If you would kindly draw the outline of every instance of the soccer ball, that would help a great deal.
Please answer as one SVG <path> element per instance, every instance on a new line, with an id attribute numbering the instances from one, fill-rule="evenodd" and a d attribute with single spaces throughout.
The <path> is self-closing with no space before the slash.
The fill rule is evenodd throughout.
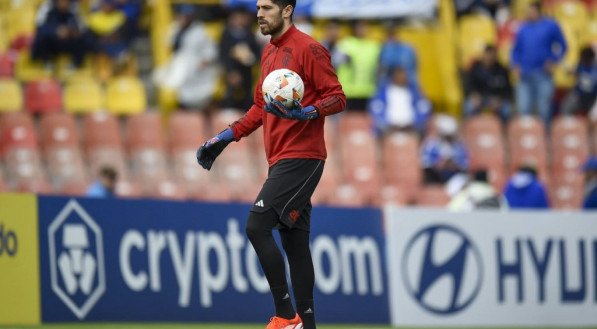
<path id="1" fill-rule="evenodd" d="M 294 71 L 287 69 L 279 69 L 273 71 L 267 75 L 262 84 L 262 91 L 265 102 L 268 104 L 274 99 L 278 100 L 288 108 L 292 108 L 294 100 L 299 102 L 302 100 L 304 93 L 304 85 L 300 76 Z"/>

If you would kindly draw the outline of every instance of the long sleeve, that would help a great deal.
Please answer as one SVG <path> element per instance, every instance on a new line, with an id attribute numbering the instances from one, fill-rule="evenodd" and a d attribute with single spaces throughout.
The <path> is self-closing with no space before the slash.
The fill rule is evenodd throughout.
<path id="1" fill-rule="evenodd" d="M 313 104 L 303 104 L 306 105 L 313 105 L 318 108 L 321 116 L 328 116 L 343 111 L 346 105 L 346 97 L 339 82 L 335 71 L 331 63 L 331 57 L 329 51 L 320 44 L 316 43 L 309 44 L 310 51 L 305 52 L 304 67 L 305 78 L 313 82 L 316 93 L 322 96 Z"/>
<path id="2" fill-rule="evenodd" d="M 553 21 L 552 34 L 552 60 L 555 62 L 559 62 L 563 58 L 566 53 L 567 49 L 567 44 L 564 36 L 561 29 L 557 23 Z M 557 47 L 553 47 L 553 44 L 557 45 Z"/>

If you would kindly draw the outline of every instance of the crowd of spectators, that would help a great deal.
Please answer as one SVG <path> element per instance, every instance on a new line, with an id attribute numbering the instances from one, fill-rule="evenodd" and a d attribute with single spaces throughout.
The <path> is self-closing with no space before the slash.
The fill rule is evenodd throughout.
<path id="1" fill-rule="evenodd" d="M 556 20 L 546 15 L 541 1 L 529 3 L 524 18 L 517 24 L 507 62 L 500 58 L 497 44 L 486 44 L 482 54 L 460 69 L 463 91 L 462 118 L 438 113 L 426 95 L 420 81 L 417 52 L 414 47 L 400 37 L 401 20 L 394 20 L 383 23 L 386 39 L 382 42 L 370 37 L 368 21 L 350 20 L 349 34 L 343 33 L 344 21 L 327 20 L 320 42 L 330 51 L 332 61 L 347 97 L 347 111 L 366 111 L 371 118 L 373 132 L 379 138 L 397 131 L 415 134 L 421 141 L 420 160 L 425 184 L 446 184 L 461 173 L 467 174 L 465 182 L 455 194 L 490 190 L 482 187 L 487 173 L 468 173 L 469 154 L 459 132 L 459 121 L 484 113 L 492 113 L 505 124 L 515 116 L 535 116 L 541 118 L 548 133 L 551 122 L 556 115 L 581 115 L 597 121 L 597 63 L 593 44 L 581 45 L 578 66 L 568 71 L 576 80 L 572 88 L 558 91 L 554 79 L 555 69 L 570 49 L 561 27 Z M 244 8 L 232 8 L 226 13 L 223 31 L 214 39 L 202 17 L 200 6 L 181 5 L 175 7 L 175 19 L 169 29 L 167 44 L 172 54 L 165 66 L 154 68 L 153 81 L 157 87 L 175 91 L 179 108 L 193 110 L 220 108 L 248 109 L 252 102 L 256 71 L 262 48 L 269 40 L 256 32 L 254 13 Z M 35 34 L 31 42 L 31 58 L 50 65 L 59 54 L 69 54 L 74 67 L 81 67 L 89 54 L 99 54 L 117 60 L 126 56 L 137 34 L 144 0 L 93 0 L 87 15 L 83 19 L 79 0 L 47 0 L 37 9 Z M 549 202 L 535 167 L 523 166 L 510 177 L 503 192 L 505 198 L 498 203 L 501 208 L 506 203 L 511 207 L 549 207 Z M 512 22 L 511 3 L 506 0 L 455 0 L 454 5 L 459 17 L 472 13 L 488 15 L 498 27 Z M 296 13 L 295 24 L 305 33 L 314 33 L 310 18 L 301 13 Z M 595 189 L 594 164 L 589 161 L 584 169 L 587 175 L 587 196 Z M 214 95 L 222 80 L 222 96 L 215 100 Z M 533 204 L 519 204 L 517 200 L 524 200 Z"/>

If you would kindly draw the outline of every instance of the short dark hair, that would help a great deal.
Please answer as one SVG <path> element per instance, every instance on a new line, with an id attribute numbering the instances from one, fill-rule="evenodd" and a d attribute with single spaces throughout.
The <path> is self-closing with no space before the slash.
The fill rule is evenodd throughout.
<path id="1" fill-rule="evenodd" d="M 291 14 L 291 20 L 296 8 L 296 0 L 272 0 L 272 2 L 282 9 L 289 5 L 292 6 L 293 10 Z"/>
<path id="2" fill-rule="evenodd" d="M 107 167 L 102 167 L 100 170 L 100 176 L 110 180 L 111 181 L 116 181 L 118 175 L 115 169 L 111 167 L 105 166 Z"/>
<path id="3" fill-rule="evenodd" d="M 542 11 L 542 5 L 541 1 L 534 1 L 529 4 L 530 7 L 534 7 L 537 11 L 541 13 Z"/>

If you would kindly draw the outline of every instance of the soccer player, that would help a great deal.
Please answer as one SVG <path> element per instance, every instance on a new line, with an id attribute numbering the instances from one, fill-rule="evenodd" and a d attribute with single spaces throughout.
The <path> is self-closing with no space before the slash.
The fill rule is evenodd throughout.
<path id="1" fill-rule="evenodd" d="M 331 63 L 329 52 L 319 43 L 293 26 L 292 17 L 297 0 L 257 0 L 257 20 L 262 34 L 271 36 L 271 40 L 262 53 L 261 64 L 261 77 L 254 94 L 254 103 L 245 115 L 216 136 L 204 143 L 197 152 L 197 158 L 200 165 L 209 171 L 216 158 L 230 142 L 239 140 L 263 125 L 265 149 L 269 166 L 268 176 L 250 211 L 246 226 L 246 233 L 257 254 L 269 284 L 276 312 L 266 329 L 289 328 L 300 328 L 301 321 L 304 329 L 315 329 L 313 296 L 314 282 L 314 273 L 309 244 L 311 204 L 310 199 L 322 175 L 326 152 L 323 129 L 325 117 L 342 111 L 346 103 L 346 98 Z M 297 103 L 291 108 L 287 108 L 277 100 L 265 105 L 261 89 L 262 81 L 271 71 L 286 68 L 298 73 L 304 82 L 305 91 L 302 105 Z M 288 259 L 297 312 L 293 308 L 289 294 L 283 258 L 272 236 L 272 231 L 277 228 Z"/>

